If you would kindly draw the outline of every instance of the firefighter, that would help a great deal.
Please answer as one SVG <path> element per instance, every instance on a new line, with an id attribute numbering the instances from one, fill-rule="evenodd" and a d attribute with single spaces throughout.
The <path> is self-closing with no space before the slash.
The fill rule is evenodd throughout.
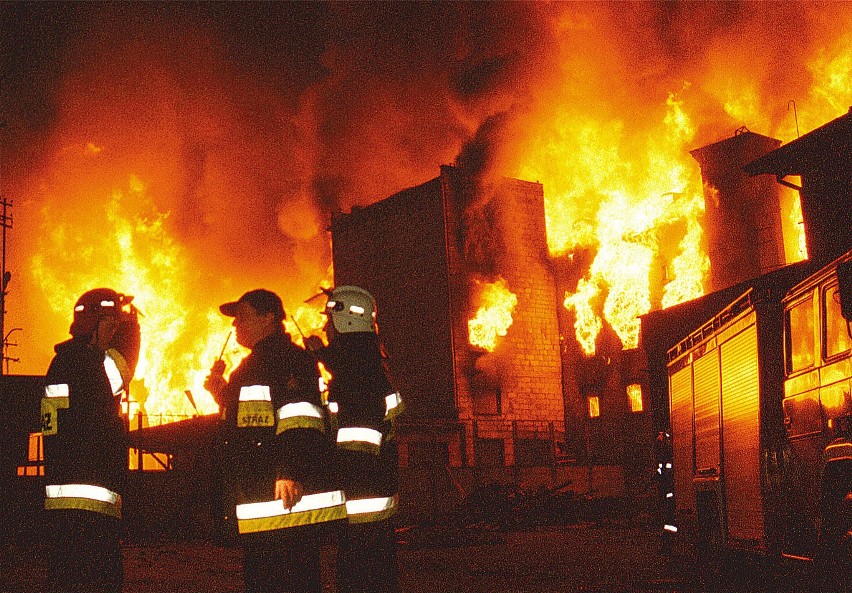
<path id="1" fill-rule="evenodd" d="M 823 591 L 848 591 L 848 571 L 852 564 L 852 415 L 846 415 L 829 421 L 836 437 L 823 450 L 821 488 L 821 523 L 819 539 L 820 547 L 819 557 L 823 581 Z"/>
<path id="2" fill-rule="evenodd" d="M 658 510 L 661 527 L 661 553 L 665 555 L 671 555 L 674 540 L 674 536 L 677 531 L 675 520 L 673 453 L 671 435 L 666 431 L 659 431 L 655 441 L 655 456 L 657 464 L 655 475 L 658 491 Z"/>
<path id="3" fill-rule="evenodd" d="M 337 586 L 342 593 L 378 593 L 399 591 L 395 534 L 391 519 L 397 509 L 398 493 L 398 462 L 396 445 L 393 439 L 393 423 L 402 409 L 402 402 L 387 376 L 377 331 L 375 299 L 366 290 L 353 286 L 339 286 L 329 293 L 325 311 L 327 322 L 324 329 L 329 342 L 326 348 L 318 338 L 309 339 L 308 345 L 331 374 L 328 390 L 329 407 L 336 411 L 338 454 L 349 522 L 338 539 Z"/>
<path id="4" fill-rule="evenodd" d="M 324 529 L 346 518 L 343 491 L 334 488 L 334 444 L 330 437 L 327 417 L 321 404 L 318 369 L 315 358 L 292 342 L 283 325 L 285 315 L 280 298 L 269 290 L 259 289 L 245 293 L 239 300 L 220 305 L 220 313 L 233 318 L 237 343 L 251 350 L 226 381 L 223 376 L 224 363 L 216 361 L 204 386 L 214 395 L 223 412 L 223 455 L 230 474 L 227 481 L 233 488 L 238 537 L 244 552 L 244 590 L 250 593 L 292 592 L 321 593 L 320 548 Z"/>
<path id="5" fill-rule="evenodd" d="M 130 304 L 133 297 L 122 295 L 111 289 L 100 288 L 84 293 L 76 303 L 70 331 L 72 338 L 55 346 L 55 355 L 47 371 L 41 416 L 44 445 L 48 539 L 51 544 L 48 568 L 48 590 L 53 593 L 86 592 L 118 592 L 122 588 L 123 574 L 119 530 L 128 459 L 126 425 L 121 416 L 121 400 L 133 376 L 139 352 L 140 334 L 136 311 Z"/>

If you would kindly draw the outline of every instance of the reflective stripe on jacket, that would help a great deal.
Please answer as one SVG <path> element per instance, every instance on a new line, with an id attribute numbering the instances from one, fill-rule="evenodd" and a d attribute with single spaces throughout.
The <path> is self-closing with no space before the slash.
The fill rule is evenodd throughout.
<path id="1" fill-rule="evenodd" d="M 49 510 L 56 510 L 69 509 L 93 511 L 121 519 L 121 511 L 122 499 L 121 495 L 106 488 L 99 486 L 84 484 L 65 484 L 61 485 L 47 485 L 44 509 Z"/>
<path id="2" fill-rule="evenodd" d="M 240 534 L 268 531 L 304 525 L 317 524 L 346 518 L 346 507 L 344 493 L 340 490 L 305 495 L 290 509 L 285 508 L 282 500 L 278 499 L 264 502 L 240 504 L 236 506 L 236 515 L 238 522 L 238 529 Z"/>
<path id="3" fill-rule="evenodd" d="M 833 441 L 824 449 L 823 456 L 823 464 L 844 460 L 852 460 L 852 442 L 842 438 L 838 438 Z"/>
<path id="4" fill-rule="evenodd" d="M 404 411 L 404 404 L 399 392 L 395 392 L 385 397 L 386 410 L 385 415 L 385 420 L 392 422 Z"/>
<path id="5" fill-rule="evenodd" d="M 306 402 L 295 402 L 286 404 L 278 409 L 277 415 L 276 434 L 280 434 L 286 430 L 297 428 L 304 428 L 315 429 L 325 433 L 325 424 L 323 418 L 323 412 L 320 406 Z"/>
<path id="6" fill-rule="evenodd" d="M 250 427 L 270 427 L 274 425 L 274 415 L 270 389 L 269 385 L 249 385 L 240 387 L 237 411 L 237 426 L 241 428 Z"/>
<path id="7" fill-rule="evenodd" d="M 338 448 L 354 451 L 359 451 L 369 453 L 375 455 L 379 454 L 383 436 L 381 432 L 372 428 L 362 427 L 343 427 L 338 430 L 337 437 L 337 444 Z"/>
<path id="8" fill-rule="evenodd" d="M 41 401 L 41 426 L 43 435 L 55 435 L 58 431 L 58 409 L 68 409 L 70 404 L 69 395 L 69 386 L 66 382 L 62 384 L 54 384 L 45 386 L 44 396 Z"/>
<path id="9" fill-rule="evenodd" d="M 389 518 L 396 513 L 398 504 L 398 495 L 387 497 L 379 497 L 355 499 L 346 501 L 346 507 L 349 523 L 364 523 L 381 521 Z"/>

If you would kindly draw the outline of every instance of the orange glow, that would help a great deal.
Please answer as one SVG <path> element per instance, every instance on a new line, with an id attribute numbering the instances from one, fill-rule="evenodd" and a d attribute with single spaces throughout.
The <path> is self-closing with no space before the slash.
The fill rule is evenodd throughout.
<path id="1" fill-rule="evenodd" d="M 513 321 L 512 313 L 518 301 L 517 296 L 509 290 L 505 280 L 501 278 L 493 283 L 487 283 L 475 282 L 480 290 L 479 299 L 480 305 L 474 318 L 468 320 L 469 341 L 472 345 L 480 347 L 492 353 L 496 347 L 498 337 L 505 336 Z"/>
<path id="2" fill-rule="evenodd" d="M 586 354 L 594 355 L 596 338 L 605 319 L 620 337 L 624 348 L 634 348 L 638 345 L 639 317 L 653 308 L 652 289 L 662 292 L 657 307 L 668 306 L 699 296 L 704 292 L 703 282 L 709 268 L 708 259 L 701 248 L 702 230 L 698 221 L 704 209 L 700 173 L 690 161 L 687 149 L 694 136 L 694 127 L 678 95 L 671 92 L 666 100 L 663 116 L 652 141 L 636 155 L 620 155 L 617 148 L 623 141 L 621 127 L 587 122 L 580 132 L 581 151 L 574 142 L 565 142 L 562 148 L 549 146 L 548 154 L 539 157 L 562 160 L 565 170 L 581 171 L 561 193 L 548 193 L 548 187 L 562 187 L 565 183 L 545 184 L 549 248 L 554 255 L 569 253 L 578 248 L 592 247 L 596 255 L 587 274 L 579 282 L 575 291 L 565 294 L 564 305 L 575 312 L 575 336 Z M 676 245 L 663 245 L 660 230 L 678 223 L 687 230 Z M 652 286 L 653 265 L 669 260 L 663 286 Z M 565 121 L 566 133 L 572 122 Z"/>
<path id="3" fill-rule="evenodd" d="M 103 201 L 99 207 L 105 210 L 104 224 L 99 228 L 69 212 L 48 205 L 43 211 L 43 232 L 41 247 L 30 261 L 30 271 L 55 314 L 70 318 L 71 307 L 79 294 L 95 286 L 108 286 L 135 297 L 133 303 L 139 310 L 142 341 L 139 362 L 130 389 L 130 403 L 124 406 L 132 429 L 141 426 L 135 414 L 143 413 L 142 426 L 155 425 L 198 415 L 218 413 L 218 406 L 202 385 L 212 364 L 221 354 L 227 365 L 226 377 L 248 351 L 237 344 L 232 336 L 225 342 L 232 329 L 232 320 L 220 314 L 217 304 L 235 298 L 243 291 L 238 288 L 220 298 L 198 291 L 199 273 L 193 266 L 195 257 L 170 234 L 168 222 L 169 214 L 158 212 L 153 204 L 144 180 L 130 173 L 121 187 L 109 190 L 94 188 L 72 178 L 61 190 L 73 201 Z M 322 325 L 320 313 L 304 306 L 285 322 L 296 342 L 302 342 L 294 318 L 303 331 L 313 331 Z M 84 158 L 97 158 L 100 152 L 88 148 L 82 152 Z"/>
<path id="4" fill-rule="evenodd" d="M 655 97 L 634 96 L 632 102 L 619 95 L 586 97 L 585 110 L 553 110 L 519 168 L 521 178 L 540 180 L 544 186 L 549 248 L 554 257 L 584 251 L 593 254 L 592 263 L 575 288 L 566 293 L 563 305 L 574 313 L 575 336 L 585 354 L 594 355 L 596 337 L 606 322 L 618 334 L 624 348 L 637 347 L 639 327 L 637 317 L 651 310 L 665 308 L 704 295 L 709 266 L 701 223 L 704 210 L 704 198 L 699 166 L 688 154 L 690 150 L 732 135 L 740 124 L 787 142 L 845 113 L 852 102 L 852 33 L 833 37 L 828 31 L 845 29 L 832 27 L 823 16 L 812 15 L 825 33 L 825 40 L 805 61 L 813 78 L 812 87 L 799 97 L 796 118 L 787 98 L 771 94 L 777 85 L 763 85 L 760 72 L 771 67 L 772 56 L 747 43 L 733 42 L 723 34 L 708 44 L 708 68 L 688 73 L 682 82 L 669 86 L 668 94 Z M 782 222 L 788 264 L 806 258 L 798 195 L 787 197 Z M 599 72 L 570 53 L 578 42 L 566 42 L 565 63 L 591 79 L 623 65 L 604 53 L 612 47 L 607 41 L 587 50 L 600 59 Z M 583 19 L 566 17 L 560 24 L 577 38 L 603 24 L 596 21 L 603 17 L 591 8 Z M 627 109 L 641 110 L 641 116 L 630 123 L 607 108 L 607 98 Z M 713 108 L 725 114 L 729 128 L 713 127 L 709 115 Z M 574 97 L 581 92 L 575 85 L 563 91 L 556 86 L 552 94 Z"/>
<path id="5" fill-rule="evenodd" d="M 61 218 L 61 213 L 45 212 L 47 231 L 43 251 L 31 259 L 31 272 L 56 313 L 67 315 L 78 295 L 92 287 L 107 286 L 134 296 L 133 304 L 139 309 L 142 340 L 139 362 L 130 389 L 131 397 L 140 404 L 150 424 L 158 424 L 193 415 L 216 413 L 219 407 L 202 385 L 210 366 L 221 351 L 223 339 L 229 332 L 229 320 L 200 302 L 185 281 L 192 273 L 185 249 L 176 243 L 166 230 L 165 221 L 168 215 L 151 209 L 149 216 L 137 218 L 133 211 L 150 205 L 143 179 L 129 174 L 124 187 L 102 196 L 106 223 L 99 233 L 90 232 L 80 221 Z M 240 349 L 231 339 L 231 346 L 224 354 L 231 367 L 241 356 Z M 196 408 L 192 406 L 185 394 L 186 389 L 191 390 Z"/>
<path id="6" fill-rule="evenodd" d="M 600 416 L 600 405 L 599 396 L 594 395 L 592 396 L 588 396 L 588 410 L 589 418 L 596 418 Z"/>
<path id="7" fill-rule="evenodd" d="M 32 126 L 37 135 L 20 135 L 4 149 L 4 193 L 16 200 L 9 268 L 13 271 L 6 329 L 18 328 L 11 373 L 44 374 L 55 343 L 66 339 L 74 301 L 85 290 L 104 285 L 132 295 L 142 314 L 142 351 L 127 410 L 154 424 L 219 410 L 202 385 L 232 326 L 216 307 L 258 286 L 280 292 L 288 312 L 287 329 L 298 343 L 325 323 L 318 310 L 298 305 L 320 285 L 330 285 L 329 211 L 368 204 L 431 178 L 440 163 L 452 162 L 493 116 L 506 113 L 512 133 L 489 135 L 488 172 L 543 184 L 548 254 L 567 260 L 572 285 L 556 299 L 573 314 L 574 333 L 584 353 L 593 355 L 600 332 L 611 327 L 626 349 L 638 345 L 639 315 L 703 295 L 709 268 L 702 225 L 704 203 L 700 169 L 688 151 L 733 135 L 741 127 L 788 142 L 847 112 L 852 102 L 852 14 L 839 3 L 783 3 L 732 10 L 726 3 L 541 2 L 488 4 L 522 12 L 528 29 L 508 20 L 486 43 L 472 43 L 468 19 L 431 48 L 449 54 L 399 55 L 409 44 L 393 45 L 393 69 L 379 59 L 370 36 L 336 34 L 323 45 L 322 64 L 293 64 L 271 73 L 267 63 L 242 63 L 213 28 L 200 21 L 177 35 L 117 34 L 109 27 L 84 27 L 69 50 L 61 80 L 52 80 L 48 121 L 10 124 L 3 135 Z M 516 299 L 504 284 L 498 300 L 472 300 L 469 341 L 492 350 L 511 325 Z M 800 205 L 796 196 L 783 207 L 788 262 L 805 256 Z M 223 355 L 229 373 L 246 353 L 231 340 Z M 267 48 L 257 43 L 252 52 L 264 56 Z M 294 71 L 305 74 L 301 81 L 287 80 Z"/>
<path id="8" fill-rule="evenodd" d="M 642 390 L 640 384 L 631 384 L 626 387 L 626 390 L 631 412 L 637 413 L 643 411 L 643 405 Z"/>
<path id="9" fill-rule="evenodd" d="M 789 215 L 790 228 L 794 229 L 793 237 L 791 241 L 793 245 L 792 253 L 788 255 L 788 261 L 792 262 L 804 260 L 808 258 L 806 236 L 804 231 L 803 216 L 800 197 L 796 194 L 791 201 L 792 205 Z M 798 181 L 797 185 L 801 185 Z"/>

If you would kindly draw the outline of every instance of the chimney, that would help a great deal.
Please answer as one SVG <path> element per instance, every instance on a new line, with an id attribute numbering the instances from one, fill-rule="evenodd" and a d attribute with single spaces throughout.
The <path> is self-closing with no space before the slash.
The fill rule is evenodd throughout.
<path id="1" fill-rule="evenodd" d="M 781 224 L 780 191 L 772 179 L 750 177 L 743 170 L 743 166 L 780 146 L 779 140 L 750 132 L 743 127 L 732 137 L 694 150 L 690 153 L 701 166 L 705 201 L 705 229 L 711 266 L 711 291 L 717 291 L 761 275 L 785 265 L 784 243 Z"/>

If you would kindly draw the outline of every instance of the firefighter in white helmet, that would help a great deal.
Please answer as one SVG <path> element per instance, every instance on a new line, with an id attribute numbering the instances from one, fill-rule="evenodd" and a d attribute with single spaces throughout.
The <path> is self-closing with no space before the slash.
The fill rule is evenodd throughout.
<path id="1" fill-rule="evenodd" d="M 377 593 L 398 591 L 396 547 L 392 518 L 396 511 L 398 499 L 398 461 L 392 426 L 402 407 L 400 396 L 393 388 L 386 372 L 376 324 L 376 304 L 372 295 L 359 286 L 338 286 L 329 292 L 325 312 L 328 318 L 325 328 L 329 346 L 322 348 L 319 339 L 308 340 L 308 344 L 331 374 L 328 397 L 330 407 L 337 417 L 338 432 L 336 438 L 341 478 L 346 498 L 348 523 L 338 542 L 337 589 L 343 593 Z"/>
<path id="2" fill-rule="evenodd" d="M 76 302 L 70 340 L 56 345 L 55 355 L 46 374 L 46 384 L 41 406 L 42 431 L 44 435 L 46 494 L 45 499 L 51 548 L 48 564 L 48 592 L 75 592 L 112 593 L 121 591 L 123 575 L 119 535 L 119 525 L 128 459 L 125 423 L 121 416 L 121 401 L 133 376 L 139 352 L 140 334 L 136 311 L 130 303 L 134 297 L 122 295 L 111 289 L 101 288 L 86 292 Z"/>

